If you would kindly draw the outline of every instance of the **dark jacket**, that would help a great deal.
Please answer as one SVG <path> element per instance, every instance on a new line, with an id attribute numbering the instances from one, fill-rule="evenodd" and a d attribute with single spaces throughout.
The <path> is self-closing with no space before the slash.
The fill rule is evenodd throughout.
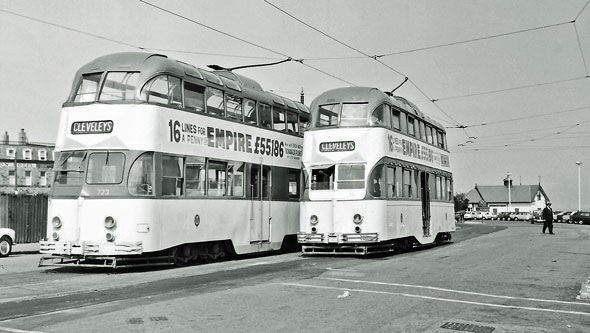
<path id="1" fill-rule="evenodd" d="M 553 212 L 551 208 L 545 207 L 542 212 L 543 219 L 547 222 L 553 222 Z"/>

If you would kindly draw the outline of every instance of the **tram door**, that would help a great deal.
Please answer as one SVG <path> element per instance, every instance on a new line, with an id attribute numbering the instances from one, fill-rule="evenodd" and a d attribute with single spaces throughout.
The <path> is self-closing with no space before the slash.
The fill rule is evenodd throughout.
<path id="1" fill-rule="evenodd" d="M 430 195 L 429 182 L 430 174 L 426 172 L 420 172 L 421 197 L 422 210 L 423 232 L 423 236 L 430 236 L 430 220 L 431 216 L 430 207 Z"/>
<path id="2" fill-rule="evenodd" d="M 270 237 L 271 210 L 272 206 L 271 201 L 271 169 L 269 166 L 259 165 L 252 165 L 250 172 L 251 209 L 250 210 L 250 243 L 261 242 L 268 242 Z"/>

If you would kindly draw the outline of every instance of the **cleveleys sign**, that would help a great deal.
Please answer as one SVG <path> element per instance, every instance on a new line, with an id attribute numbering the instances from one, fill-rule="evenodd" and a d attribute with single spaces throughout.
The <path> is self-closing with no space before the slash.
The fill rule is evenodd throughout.
<path id="1" fill-rule="evenodd" d="M 337 142 L 324 142 L 320 143 L 319 147 L 319 151 L 322 152 L 335 152 L 354 151 L 355 149 L 355 142 L 353 141 L 339 141 Z"/>

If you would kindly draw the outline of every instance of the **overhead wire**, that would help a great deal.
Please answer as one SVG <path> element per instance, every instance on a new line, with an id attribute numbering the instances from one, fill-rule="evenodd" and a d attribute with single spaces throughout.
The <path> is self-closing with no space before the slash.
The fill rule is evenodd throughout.
<path id="1" fill-rule="evenodd" d="M 302 59 L 297 59 L 281 52 L 269 48 L 262 45 L 258 44 L 237 36 L 223 31 L 190 18 L 167 9 L 156 5 L 144 0 L 138 0 L 142 3 L 157 9 L 161 11 L 177 17 L 218 33 L 230 38 L 237 40 L 249 45 L 254 46 L 263 50 L 286 57 L 291 58 L 295 61 L 300 63 L 305 66 L 316 71 L 333 78 L 351 85 L 355 86 L 355 84 L 351 82 L 308 64 L 305 64 Z"/>
<path id="2" fill-rule="evenodd" d="M 401 76 L 406 80 L 410 82 L 419 92 L 429 100 L 433 101 L 413 80 L 403 73 L 385 63 L 379 59 L 383 55 L 371 55 L 340 40 L 328 34 L 306 22 L 293 15 L 285 10 L 267 0 L 264 0 L 264 2 L 279 11 L 291 18 L 313 30 L 319 33 L 329 39 L 358 53 L 366 57 L 371 58 L 392 71 Z M 461 124 L 457 121 L 439 106 L 433 103 L 438 110 L 450 119 L 457 124 Z"/>

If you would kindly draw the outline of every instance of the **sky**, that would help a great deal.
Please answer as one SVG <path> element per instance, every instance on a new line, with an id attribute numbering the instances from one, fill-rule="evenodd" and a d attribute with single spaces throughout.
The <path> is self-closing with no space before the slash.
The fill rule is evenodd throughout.
<path id="1" fill-rule="evenodd" d="M 237 72 L 258 81 L 264 89 L 298 101 L 302 89 L 308 106 L 314 97 L 329 89 L 350 86 L 372 86 L 389 92 L 407 80 L 395 93 L 412 101 L 424 112 L 446 127 L 455 193 L 466 193 L 476 185 L 500 185 L 509 171 L 515 185 L 542 185 L 557 210 L 575 210 L 580 197 L 582 209 L 590 210 L 590 9 L 589 0 L 297 0 L 222 0 L 198 1 L 128 0 L 124 1 L 0 0 L 0 133 L 7 132 L 14 141 L 23 127 L 31 142 L 55 143 L 61 106 L 69 93 L 76 69 L 100 56 L 117 52 L 141 51 L 161 53 L 204 69 L 212 63 L 226 67 L 275 62 L 289 58 L 296 60 L 273 66 L 244 69 Z"/>

